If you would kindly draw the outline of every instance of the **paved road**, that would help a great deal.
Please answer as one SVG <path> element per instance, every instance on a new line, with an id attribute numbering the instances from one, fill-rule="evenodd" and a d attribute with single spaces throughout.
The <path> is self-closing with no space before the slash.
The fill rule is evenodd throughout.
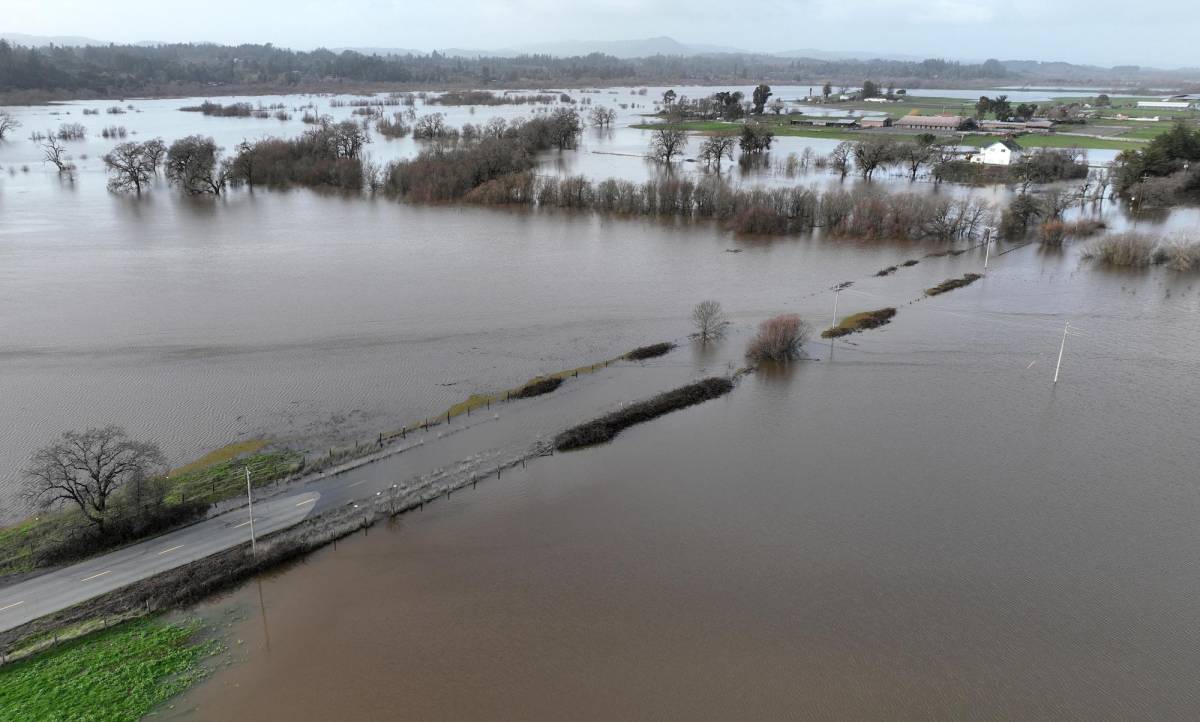
<path id="1" fill-rule="evenodd" d="M 0 590 L 0 632 L 159 573 L 205 557 L 245 542 L 249 537 L 249 516 L 244 508 L 239 512 L 231 512 L 150 540 L 68 567 L 36 577 Z M 310 514 L 321 496 L 318 492 L 310 491 L 255 503 L 254 524 L 256 534 L 261 535 L 294 525 Z"/>
<path id="2" fill-rule="evenodd" d="M 364 466 L 279 488 L 257 489 L 254 505 L 255 529 L 258 537 L 293 525 L 312 515 L 345 505 L 386 497 L 393 485 L 407 490 L 426 488 L 456 473 L 486 477 L 504 460 L 523 453 L 535 439 L 542 438 L 621 403 L 646 397 L 689 380 L 701 369 L 685 362 L 652 366 L 637 365 L 615 366 L 571 381 L 554 394 L 497 406 L 494 410 L 455 419 L 452 424 L 431 428 L 423 436 L 413 435 L 393 449 L 390 456 Z M 0 632 L 163 572 L 249 541 L 249 514 L 244 506 L 218 515 L 205 521 L 66 568 L 40 575 L 0 590 Z"/>

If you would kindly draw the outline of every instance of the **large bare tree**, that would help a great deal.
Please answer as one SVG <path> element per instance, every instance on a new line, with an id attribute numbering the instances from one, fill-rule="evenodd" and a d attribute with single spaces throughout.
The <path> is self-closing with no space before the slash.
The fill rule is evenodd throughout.
<path id="1" fill-rule="evenodd" d="M 0 140 L 4 140 L 8 133 L 20 127 L 21 123 L 10 113 L 6 110 L 0 109 Z"/>
<path id="2" fill-rule="evenodd" d="M 189 195 L 213 194 L 218 196 L 226 185 L 226 178 L 219 162 L 220 149 L 212 138 L 199 135 L 193 135 L 174 141 L 168 150 L 166 158 L 166 176 L 170 182 L 180 187 Z"/>
<path id="3" fill-rule="evenodd" d="M 29 483 L 25 490 L 27 499 L 40 506 L 75 505 L 100 534 L 104 533 L 106 516 L 113 493 L 132 480 L 143 478 L 165 466 L 165 457 L 157 445 L 131 440 L 123 428 L 111 425 L 103 428 L 90 428 L 82 432 L 68 431 L 53 443 L 36 451 L 25 474 Z"/>
<path id="4" fill-rule="evenodd" d="M 678 127 L 664 126 L 653 131 L 650 146 L 650 156 L 655 160 L 669 164 L 675 156 L 681 154 L 686 147 L 687 137 L 686 131 Z"/>
<path id="5" fill-rule="evenodd" d="M 140 194 L 142 187 L 150 183 L 156 172 L 156 165 L 153 152 L 147 150 L 145 143 L 125 142 L 117 145 L 102 158 L 106 168 L 114 175 L 109 179 L 108 186 L 112 191 L 133 191 Z"/>

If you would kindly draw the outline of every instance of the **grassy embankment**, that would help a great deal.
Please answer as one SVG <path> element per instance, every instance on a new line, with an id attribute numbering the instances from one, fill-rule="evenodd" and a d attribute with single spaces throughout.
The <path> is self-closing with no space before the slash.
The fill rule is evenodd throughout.
<path id="1" fill-rule="evenodd" d="M 824 338 L 837 338 L 865 330 L 877 328 L 887 324 L 898 313 L 894 307 L 887 308 L 853 314 L 842 319 L 837 325 L 826 329 L 820 334 Z"/>
<path id="2" fill-rule="evenodd" d="M 205 674 L 200 661 L 220 651 L 221 643 L 202 639 L 198 620 L 175 624 L 156 619 L 140 619 L 97 632 L 0 668 L 0 718 L 8 722 L 47 722 L 83 720 L 99 722 L 137 720 L 153 710 L 158 704 L 182 691 Z"/>

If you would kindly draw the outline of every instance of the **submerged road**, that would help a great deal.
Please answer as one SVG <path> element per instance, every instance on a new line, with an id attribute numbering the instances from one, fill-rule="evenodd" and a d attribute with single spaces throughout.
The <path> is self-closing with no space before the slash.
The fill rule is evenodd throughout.
<path id="1" fill-rule="evenodd" d="M 385 498 L 391 487 L 420 488 L 436 475 L 469 474 L 487 478 L 503 460 L 523 453 L 530 443 L 620 404 L 646 397 L 708 373 L 705 364 L 680 363 L 669 355 L 661 366 L 634 364 L 611 367 L 571 381 L 553 394 L 509 403 L 429 429 L 423 436 L 413 435 L 382 458 L 357 467 L 296 482 L 278 489 L 262 488 L 255 490 L 254 527 L 258 537 L 298 524 L 307 517 L 347 505 Z M 144 579 L 248 542 L 250 537 L 248 509 L 243 506 L 213 516 L 204 521 L 76 564 L 40 575 L 0 589 L 0 631 L 5 631 Z"/>

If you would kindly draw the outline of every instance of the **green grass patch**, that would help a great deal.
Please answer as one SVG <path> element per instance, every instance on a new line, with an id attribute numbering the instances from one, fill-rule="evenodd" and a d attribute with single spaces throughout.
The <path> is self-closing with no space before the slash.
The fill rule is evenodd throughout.
<path id="1" fill-rule="evenodd" d="M 196 620 L 174 625 L 157 619 L 141 619 L 99 632 L 0 668 L 0 718 L 8 722 L 61 722 L 86 720 L 90 722 L 121 722 L 140 719 L 165 700 L 181 692 L 203 676 L 202 660 L 220 651 L 220 642 L 199 640 L 200 621 Z"/>
<path id="2" fill-rule="evenodd" d="M 836 338 L 886 325 L 897 313 L 895 308 L 890 307 L 871 311 L 861 312 L 845 317 L 835 326 L 830 327 L 824 330 L 821 335 L 824 338 Z"/>
<path id="3" fill-rule="evenodd" d="M 962 277 L 948 279 L 931 288 L 925 290 L 926 296 L 936 296 L 968 285 L 983 277 L 979 274 L 973 273 L 966 273 Z"/>

